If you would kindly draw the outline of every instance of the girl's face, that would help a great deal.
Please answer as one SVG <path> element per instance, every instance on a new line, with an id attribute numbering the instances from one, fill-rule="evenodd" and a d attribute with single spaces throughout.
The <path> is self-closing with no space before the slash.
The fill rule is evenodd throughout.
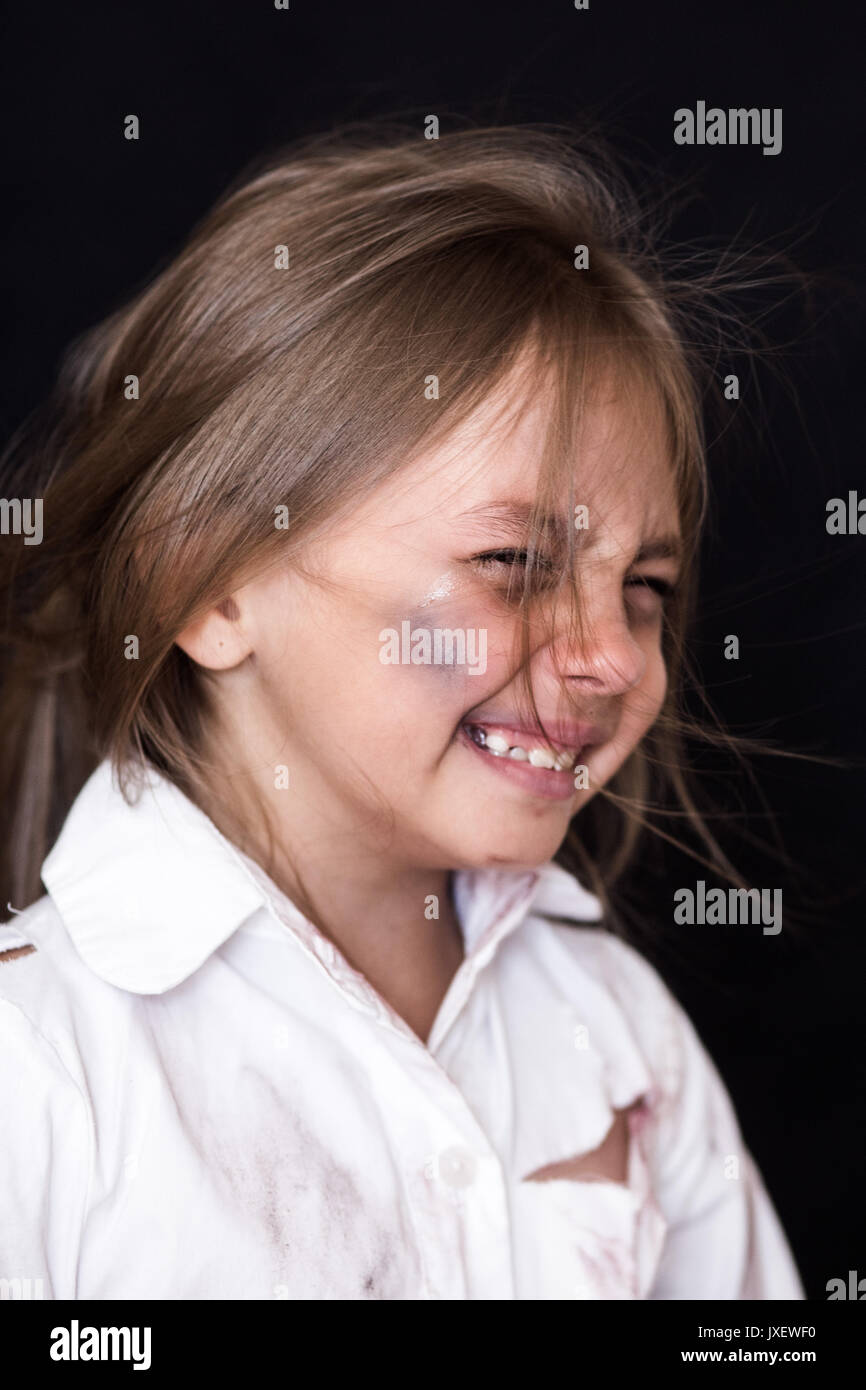
<path id="1" fill-rule="evenodd" d="M 518 666 L 522 617 L 506 586 L 521 578 L 522 509 L 531 504 L 539 468 L 541 400 L 513 424 L 493 399 L 445 443 L 390 480 L 308 550 L 306 578 L 290 569 L 273 569 L 234 594 L 240 617 L 231 625 L 244 650 L 219 691 L 223 732 L 235 741 L 235 757 L 251 771 L 279 817 L 308 831 L 324 825 L 356 851 L 365 846 L 397 865 L 436 868 L 537 865 L 555 854 L 575 813 L 614 774 L 653 723 L 665 697 L 666 675 L 662 652 L 664 588 L 677 580 L 678 515 L 660 415 L 651 408 L 640 419 L 612 398 L 588 409 L 576 475 L 576 499 L 588 508 L 587 526 L 579 531 L 580 638 L 572 632 L 569 588 L 540 595 L 531 612 L 529 673 L 538 710 L 559 755 L 560 768 L 538 766 L 551 760 L 541 733 L 528 722 Z M 279 765 L 289 768 L 289 789 L 274 789 Z M 575 524 L 563 506 L 562 526 Z"/>

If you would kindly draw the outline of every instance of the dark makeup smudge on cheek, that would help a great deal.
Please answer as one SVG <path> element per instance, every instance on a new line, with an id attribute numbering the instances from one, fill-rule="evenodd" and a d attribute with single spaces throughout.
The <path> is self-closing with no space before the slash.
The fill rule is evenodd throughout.
<path id="1" fill-rule="evenodd" d="M 465 599 L 455 599 L 450 593 L 435 599 L 427 597 L 421 605 L 410 610 L 400 619 L 393 620 L 392 626 L 401 633 L 401 622 L 408 622 L 411 635 L 422 630 L 428 632 L 431 652 L 435 652 L 434 635 L 439 630 L 442 654 L 446 659 L 449 653 L 462 652 L 463 659 L 457 661 L 444 659 L 409 664 L 407 669 L 430 674 L 442 686 L 452 692 L 464 686 L 469 706 L 479 703 L 483 693 L 478 687 L 484 683 L 489 661 L 489 627 L 487 622 L 479 621 L 477 611 L 471 613 Z M 446 633 L 463 635 L 460 639 L 444 637 Z"/>

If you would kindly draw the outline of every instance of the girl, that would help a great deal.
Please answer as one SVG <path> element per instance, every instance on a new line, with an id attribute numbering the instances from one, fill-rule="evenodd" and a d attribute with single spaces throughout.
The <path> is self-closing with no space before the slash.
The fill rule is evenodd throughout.
<path id="1" fill-rule="evenodd" d="M 10 917 L 0 975 L 0 1275 L 58 1298 L 383 1299 L 801 1299 L 793 1258 L 718 1075 L 687 1018 L 651 968 L 604 925 L 608 890 L 632 855 L 643 807 L 671 785 L 715 854 L 678 770 L 676 689 L 704 496 L 699 364 L 685 344 L 686 327 L 625 190 L 566 139 L 547 132 L 489 128 L 442 139 L 331 137 L 288 151 L 229 192 L 155 281 L 74 347 L 50 408 L 15 441 L 2 476 L 7 498 L 44 507 L 43 537 L 2 537 L 4 637 L 2 804 Z"/>

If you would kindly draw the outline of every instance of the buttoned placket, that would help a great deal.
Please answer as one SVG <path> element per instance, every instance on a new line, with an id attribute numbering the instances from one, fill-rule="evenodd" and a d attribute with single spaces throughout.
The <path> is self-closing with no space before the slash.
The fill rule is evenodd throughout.
<path id="1" fill-rule="evenodd" d="M 414 1154 L 405 1172 L 408 1199 L 418 1233 L 428 1298 L 512 1300 L 516 1295 L 506 1175 L 500 1159 L 462 1093 L 434 1054 L 464 1009 L 480 971 L 488 964 L 502 940 L 521 923 L 538 876 L 533 872 L 519 878 L 498 913 L 469 947 L 443 998 L 426 1045 L 330 941 L 269 881 L 255 863 L 242 856 L 245 869 L 263 892 L 269 913 L 318 967 L 341 998 L 373 1026 L 392 1034 L 377 1057 L 379 1071 L 391 1070 L 394 1082 L 384 1088 L 393 1097 L 414 1078 L 413 1090 L 420 1100 L 433 1143 L 423 1155 Z M 472 1267 L 463 1272 L 454 1261 L 442 1262 L 441 1220 L 457 1220 L 463 1229 L 460 1244 L 470 1249 Z M 435 1105 L 436 1119 L 431 1121 L 431 1099 Z"/>

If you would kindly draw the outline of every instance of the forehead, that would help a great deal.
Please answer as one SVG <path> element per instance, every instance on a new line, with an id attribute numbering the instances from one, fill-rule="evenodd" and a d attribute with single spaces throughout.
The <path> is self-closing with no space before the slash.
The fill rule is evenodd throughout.
<path id="1" fill-rule="evenodd" d="M 556 407 L 549 387 L 527 373 L 511 375 L 439 445 L 427 451 L 389 489 L 392 521 L 413 516 L 438 517 L 459 529 L 514 524 L 532 505 L 544 484 L 544 449 Z M 563 443 L 562 468 L 550 494 L 567 525 L 571 503 L 588 506 L 597 541 L 610 529 L 671 532 L 677 529 L 677 494 L 664 409 L 658 394 L 645 387 L 601 376 L 588 393 Z"/>

